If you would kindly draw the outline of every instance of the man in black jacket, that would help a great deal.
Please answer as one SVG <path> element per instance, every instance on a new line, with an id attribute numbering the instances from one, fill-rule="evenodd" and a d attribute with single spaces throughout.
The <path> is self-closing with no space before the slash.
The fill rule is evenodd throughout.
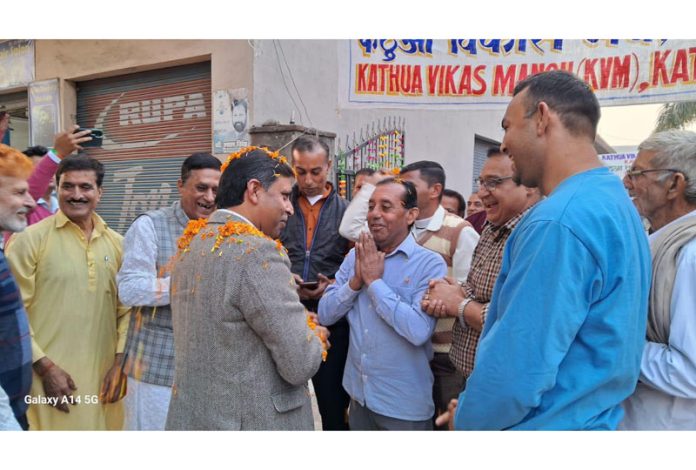
<path id="1" fill-rule="evenodd" d="M 291 195 L 294 213 L 289 219 L 280 239 L 288 252 L 292 265 L 291 270 L 301 280 L 299 293 L 302 302 L 309 311 L 316 312 L 319 300 L 338 270 L 349 248 L 349 242 L 337 232 L 348 202 L 338 195 L 328 179 L 331 167 L 330 152 L 327 144 L 312 136 L 302 136 L 293 143 L 292 150 L 293 166 L 297 174 L 297 183 Z M 350 398 L 341 385 L 347 355 L 349 331 L 348 324 L 345 319 L 329 327 L 331 347 L 326 361 L 312 379 L 324 430 L 348 430 L 346 412 Z"/>

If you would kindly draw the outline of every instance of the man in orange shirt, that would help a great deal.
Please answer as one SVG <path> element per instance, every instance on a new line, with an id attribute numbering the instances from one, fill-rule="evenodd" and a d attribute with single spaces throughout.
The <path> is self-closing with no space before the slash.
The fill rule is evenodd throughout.
<path id="1" fill-rule="evenodd" d="M 300 283 L 299 296 L 308 311 L 317 312 L 319 299 L 333 279 L 349 249 L 349 241 L 339 235 L 339 226 L 348 203 L 337 194 L 332 184 L 328 181 L 331 167 L 330 150 L 326 144 L 314 136 L 301 136 L 292 145 L 292 163 L 297 175 L 297 182 L 291 196 L 294 212 L 281 236 L 281 241 L 287 250 L 292 265 L 291 269 Z M 346 412 L 350 398 L 343 388 L 342 381 L 348 347 L 349 329 L 347 321 L 343 319 L 330 327 L 331 349 L 326 360 L 312 380 L 324 430 L 348 430 Z"/>

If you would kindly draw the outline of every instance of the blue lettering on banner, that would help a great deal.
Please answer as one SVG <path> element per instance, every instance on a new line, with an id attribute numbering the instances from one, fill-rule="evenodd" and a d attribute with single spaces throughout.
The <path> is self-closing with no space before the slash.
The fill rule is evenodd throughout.
<path id="1" fill-rule="evenodd" d="M 389 62 L 395 59 L 397 51 L 410 55 L 431 55 L 432 51 L 433 39 L 404 39 L 400 40 L 392 39 L 362 39 L 357 41 L 362 50 L 363 56 L 368 57 L 379 49 L 383 51 L 383 61 Z"/>

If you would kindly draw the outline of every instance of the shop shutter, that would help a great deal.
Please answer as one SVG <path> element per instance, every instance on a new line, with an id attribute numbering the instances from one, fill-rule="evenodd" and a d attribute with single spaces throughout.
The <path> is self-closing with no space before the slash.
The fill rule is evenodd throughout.
<path id="1" fill-rule="evenodd" d="M 136 216 L 146 211 L 168 205 L 178 198 L 176 183 L 180 175 L 181 162 L 194 152 L 211 152 L 211 91 L 210 62 L 196 64 L 78 83 L 77 93 L 77 123 L 82 127 L 102 129 L 104 133 L 103 146 L 99 148 L 86 148 L 86 154 L 103 162 L 106 172 L 103 184 L 103 195 L 97 211 L 112 229 L 124 234 Z"/>

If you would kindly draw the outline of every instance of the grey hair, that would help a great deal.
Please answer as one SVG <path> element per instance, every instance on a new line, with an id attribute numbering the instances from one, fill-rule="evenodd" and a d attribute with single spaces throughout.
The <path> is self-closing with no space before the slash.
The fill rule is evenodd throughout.
<path id="1" fill-rule="evenodd" d="M 681 130 L 670 130 L 652 134 L 638 146 L 638 152 L 645 151 L 656 152 L 652 162 L 654 168 L 674 169 L 682 173 L 686 178 L 685 198 L 689 203 L 696 204 L 696 132 Z"/>

